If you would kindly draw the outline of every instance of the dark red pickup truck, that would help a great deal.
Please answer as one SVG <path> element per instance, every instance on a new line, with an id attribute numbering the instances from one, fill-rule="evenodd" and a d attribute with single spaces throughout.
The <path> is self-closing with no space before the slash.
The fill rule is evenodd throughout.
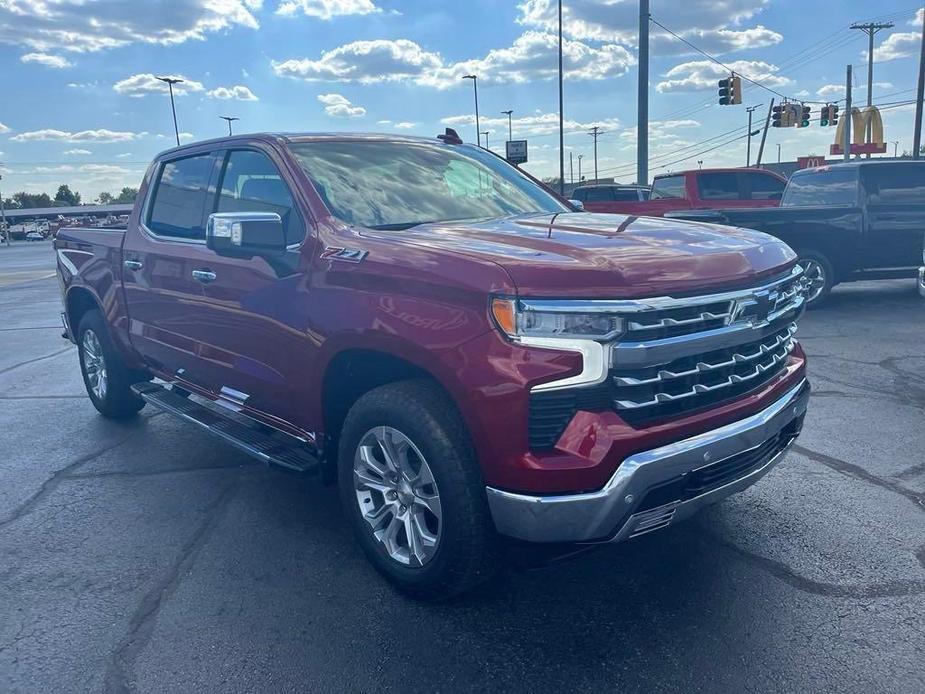
<path id="1" fill-rule="evenodd" d="M 160 154 L 147 172 L 126 230 L 62 229 L 55 240 L 67 335 L 76 342 L 88 395 L 102 415 L 132 417 L 146 402 L 173 413 L 268 463 L 336 480 L 344 506 L 366 555 L 383 574 L 408 592 L 436 599 L 456 594 L 490 575 L 504 538 L 543 543 L 595 543 L 619 541 L 657 530 L 755 482 L 778 461 L 800 432 L 809 394 L 803 351 L 794 336 L 806 293 L 797 258 L 786 244 L 761 233 L 693 222 L 579 213 L 507 162 L 450 134 L 434 140 L 378 135 L 248 135 L 192 144 Z"/>

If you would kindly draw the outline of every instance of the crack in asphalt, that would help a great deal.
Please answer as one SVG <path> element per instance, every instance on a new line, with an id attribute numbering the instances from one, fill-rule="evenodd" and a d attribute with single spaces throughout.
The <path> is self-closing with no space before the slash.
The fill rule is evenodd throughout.
<path id="1" fill-rule="evenodd" d="M 33 400 L 46 400 L 69 399 L 87 399 L 88 395 L 84 394 L 79 395 L 24 395 L 16 396 L 0 395 L 0 401 Z"/>
<path id="2" fill-rule="evenodd" d="M 173 562 L 142 598 L 130 620 L 126 636 L 112 653 L 105 674 L 104 691 L 111 694 L 126 694 L 133 690 L 132 669 L 138 656 L 146 646 L 152 636 L 160 609 L 181 583 L 183 574 L 190 570 L 200 550 L 207 542 L 213 530 L 223 516 L 240 485 L 240 475 L 237 475 L 205 510 L 204 519 L 177 555 Z"/>
<path id="3" fill-rule="evenodd" d="M 261 463 L 255 460 L 231 465 L 214 465 L 194 467 L 179 467 L 157 470 L 111 471 L 67 474 L 62 477 L 68 480 L 79 480 L 115 477 L 153 477 L 166 475 L 190 473 L 205 471 L 232 470 L 260 467 Z"/>
<path id="4" fill-rule="evenodd" d="M 0 375 L 4 374 L 21 367 L 40 361 L 52 358 L 62 354 L 74 348 L 74 346 L 69 344 L 67 347 L 49 354 L 34 358 L 5 368 L 0 370 Z"/>
<path id="5" fill-rule="evenodd" d="M 839 473 L 874 485 L 900 495 L 911 501 L 920 510 L 925 511 L 925 496 L 894 482 L 876 476 L 859 466 L 822 453 L 817 452 L 797 444 L 791 448 L 796 452 Z"/>
<path id="6" fill-rule="evenodd" d="M 0 332 L 22 331 L 37 330 L 50 330 L 54 329 L 63 330 L 63 326 L 57 325 L 53 325 L 51 326 L 44 326 L 24 327 L 4 328 L 0 328 Z"/>
<path id="7" fill-rule="evenodd" d="M 864 599 L 896 597 L 925 594 L 925 580 L 896 580 L 878 584 L 856 585 L 842 585 L 813 580 L 799 574 L 786 564 L 777 560 L 749 551 L 707 530 L 705 534 L 711 537 L 715 543 L 725 548 L 801 592 L 826 597 Z M 925 546 L 916 557 L 925 565 Z"/>

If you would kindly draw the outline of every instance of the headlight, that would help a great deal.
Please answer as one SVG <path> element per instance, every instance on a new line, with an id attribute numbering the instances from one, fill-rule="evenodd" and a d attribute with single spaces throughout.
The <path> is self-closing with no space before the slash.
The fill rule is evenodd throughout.
<path id="1" fill-rule="evenodd" d="M 493 316 L 499 328 L 511 338 L 544 338 L 579 339 L 599 341 L 609 341 L 617 337 L 623 330 L 623 319 L 616 315 L 594 312 L 582 312 L 571 306 L 569 301 L 521 301 L 504 298 L 493 298 L 491 306 Z"/>

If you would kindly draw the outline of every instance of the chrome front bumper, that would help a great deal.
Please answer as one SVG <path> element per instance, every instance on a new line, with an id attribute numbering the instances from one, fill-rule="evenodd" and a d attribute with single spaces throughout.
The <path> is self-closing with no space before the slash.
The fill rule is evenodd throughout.
<path id="1" fill-rule="evenodd" d="M 925 267 L 921 267 L 918 271 L 918 289 L 921 296 L 925 298 Z"/>
<path id="2" fill-rule="evenodd" d="M 488 487 L 487 492 L 490 509 L 497 529 L 503 535 L 531 542 L 582 542 L 619 541 L 661 528 L 691 515 L 698 510 L 752 485 L 769 471 L 786 453 L 798 432 L 808 404 L 810 390 L 808 381 L 804 380 L 774 403 L 759 413 L 717 429 L 655 449 L 635 454 L 625 459 L 606 485 L 600 491 L 556 496 L 537 496 L 514 493 Z M 740 476 L 733 476 L 695 496 L 664 500 L 658 505 L 638 510 L 649 492 L 677 483 L 693 473 L 712 468 L 768 444 L 774 437 L 782 437 L 780 447 L 772 449 L 770 457 L 744 469 Z M 785 432 L 793 429 L 794 436 L 787 441 Z"/>

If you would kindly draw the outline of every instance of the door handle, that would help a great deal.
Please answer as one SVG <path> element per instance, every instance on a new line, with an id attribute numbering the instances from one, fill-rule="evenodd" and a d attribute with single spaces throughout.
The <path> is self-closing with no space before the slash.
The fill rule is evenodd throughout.
<path id="1" fill-rule="evenodd" d="M 133 271 L 137 271 L 143 269 L 143 262 L 136 260 L 124 260 L 123 264 L 126 269 Z"/>
<path id="2" fill-rule="evenodd" d="M 191 274 L 193 278 L 203 283 L 209 283 L 215 280 L 217 276 L 215 272 L 207 270 L 193 270 Z"/>

